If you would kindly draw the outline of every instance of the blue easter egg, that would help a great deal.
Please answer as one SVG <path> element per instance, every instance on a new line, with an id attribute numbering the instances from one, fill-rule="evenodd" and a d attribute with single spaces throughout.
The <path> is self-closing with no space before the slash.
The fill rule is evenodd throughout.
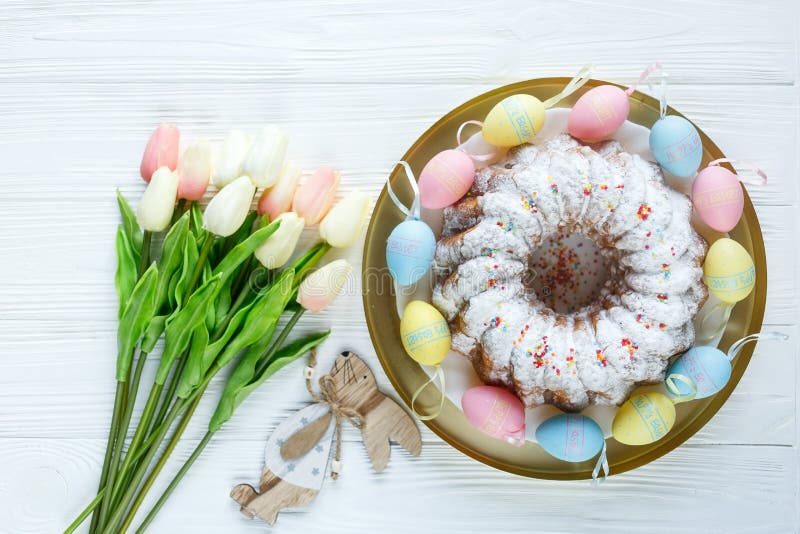
<path id="1" fill-rule="evenodd" d="M 688 178 L 694 176 L 701 163 L 703 152 L 702 142 L 697 131 L 690 122 L 680 116 L 666 116 L 656 121 L 651 130 L 649 140 L 650 147 L 655 158 L 662 167 L 673 175 L 683 178 Z"/>
<path id="2" fill-rule="evenodd" d="M 545 451 L 557 458 L 569 462 L 583 462 L 596 456 L 602 449 L 605 439 L 602 431 L 597 423 L 590 418 L 579 414 L 561 414 L 548 419 L 536 429 L 536 439 Z"/>
<path id="3" fill-rule="evenodd" d="M 667 372 L 667 377 L 671 374 L 679 374 L 690 378 L 697 386 L 696 398 L 700 399 L 708 397 L 717 393 L 726 385 L 731 375 L 732 369 L 730 362 L 724 353 L 715 347 L 707 346 L 697 346 L 692 348 L 677 359 L 670 367 Z M 691 387 L 675 378 L 674 384 L 681 395 L 687 395 L 691 393 Z"/>
<path id="4" fill-rule="evenodd" d="M 404 286 L 413 284 L 428 272 L 432 263 L 436 241 L 432 229 L 425 223 L 418 220 L 407 220 L 397 226 L 392 232 L 387 240 L 386 257 L 387 263 L 390 273 L 399 285 Z"/>

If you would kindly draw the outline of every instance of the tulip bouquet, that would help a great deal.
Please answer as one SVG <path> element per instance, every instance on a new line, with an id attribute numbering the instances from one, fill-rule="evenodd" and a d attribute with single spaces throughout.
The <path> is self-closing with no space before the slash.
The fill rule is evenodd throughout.
<path id="1" fill-rule="evenodd" d="M 354 192 L 332 207 L 340 175 L 328 167 L 320 169 L 301 185 L 301 169 L 284 161 L 287 137 L 277 126 L 264 127 L 252 140 L 244 131 L 231 131 L 215 154 L 209 141 L 195 141 L 179 155 L 179 130 L 173 125 L 160 125 L 147 143 L 140 171 L 147 185 L 135 212 L 121 194 L 117 195 L 122 220 L 116 235 L 117 268 L 115 282 L 119 300 L 116 393 L 98 493 L 65 532 L 72 532 L 91 514 L 90 532 L 108 534 L 128 531 L 146 495 L 178 443 L 211 379 L 227 366 L 235 362 L 205 436 L 136 531 L 143 532 L 215 433 L 226 423 L 247 396 L 280 369 L 309 351 L 329 336 L 327 330 L 288 342 L 289 333 L 305 312 L 318 313 L 336 299 L 352 269 L 345 260 L 337 260 L 312 271 L 331 247 L 348 247 L 360 236 L 370 202 L 364 193 Z M 146 360 L 162 337 L 164 341 L 159 365 L 137 425 L 129 442 L 127 438 Z M 304 226 L 318 225 L 321 240 L 290 263 Z M 202 212 L 197 203 L 205 194 L 211 181 L 219 190 Z M 256 211 L 250 209 L 258 189 L 263 189 Z M 282 314 L 291 314 L 284 327 L 277 329 Z M 159 254 L 153 253 L 157 240 L 161 242 Z M 159 233 L 164 239 L 152 240 Z"/>

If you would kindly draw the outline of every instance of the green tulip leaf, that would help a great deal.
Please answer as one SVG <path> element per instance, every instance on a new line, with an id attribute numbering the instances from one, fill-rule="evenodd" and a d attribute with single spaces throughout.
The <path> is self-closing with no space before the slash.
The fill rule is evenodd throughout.
<path id="1" fill-rule="evenodd" d="M 231 418 L 236 408 L 241 405 L 248 396 L 264 382 L 285 366 L 294 361 L 324 341 L 330 335 L 330 330 L 310 335 L 290 343 L 279 349 L 273 356 L 268 364 L 257 377 L 256 372 L 260 357 L 264 353 L 248 352 L 240 361 L 227 383 L 217 407 L 209 423 L 209 432 L 216 432 Z"/>
<path id="2" fill-rule="evenodd" d="M 183 261 L 187 237 L 189 233 L 189 216 L 186 212 L 172 227 L 166 235 L 162 247 L 161 256 L 158 263 L 160 275 L 157 294 L 157 303 L 161 312 L 170 312 L 176 304 L 170 297 L 173 278 L 176 273 L 182 273 Z"/>
<path id="3" fill-rule="evenodd" d="M 118 331 L 118 343 L 119 349 L 117 365 L 117 380 L 122 382 L 126 381 L 133 356 L 134 349 L 142 337 L 155 311 L 155 297 L 158 274 L 157 266 L 154 262 L 145 272 L 134 287 L 123 313 L 119 320 Z"/>
<path id="4" fill-rule="evenodd" d="M 204 323 L 209 307 L 213 306 L 213 302 L 217 295 L 220 283 L 219 277 L 214 277 L 206 282 L 195 291 L 189 298 L 186 305 L 173 314 L 167 321 L 165 331 L 165 346 L 156 376 L 156 383 L 160 385 L 164 384 L 168 376 L 173 363 L 188 346 L 192 335 L 198 326 Z"/>
<path id="5" fill-rule="evenodd" d="M 157 342 L 164 330 L 166 321 L 168 317 L 167 315 L 160 315 L 152 318 L 149 323 L 145 331 L 144 336 L 141 342 L 141 350 L 147 353 L 152 352 Z"/>
<path id="6" fill-rule="evenodd" d="M 212 265 L 217 265 L 230 251 L 234 247 L 246 239 L 252 232 L 254 222 L 257 216 L 257 212 L 250 211 L 242 224 L 236 232 L 226 238 L 218 239 L 215 243 L 210 256 L 212 260 Z"/>
<path id="7" fill-rule="evenodd" d="M 204 375 L 204 371 L 196 363 L 201 362 L 209 344 L 209 334 L 205 324 L 201 322 L 195 330 L 192 336 L 188 357 L 185 365 L 178 392 L 179 398 L 186 398 L 193 391 L 194 387 L 188 387 L 187 384 L 199 384 Z M 186 391 L 185 395 L 181 394 Z"/>
<path id="8" fill-rule="evenodd" d="M 220 275 L 224 278 L 231 277 L 235 274 L 238 267 L 246 260 L 277 230 L 280 225 L 280 221 L 276 221 L 254 232 L 246 239 L 234 247 L 216 267 L 213 272 L 214 275 Z"/>
<path id="9" fill-rule="evenodd" d="M 125 198 L 117 188 L 117 200 L 122 221 L 122 225 L 129 242 L 135 251 L 140 252 L 142 248 L 143 235 L 134 212 Z M 137 256 L 137 264 L 139 259 Z"/>
<path id="10" fill-rule="evenodd" d="M 293 275 L 293 271 L 284 271 L 276 281 L 252 303 L 240 331 L 230 341 L 217 359 L 217 365 L 221 368 L 229 362 L 243 349 L 259 341 L 265 333 L 273 330 L 291 295 L 291 290 Z"/>
<path id="11" fill-rule="evenodd" d="M 232 286 L 234 279 L 232 278 L 227 278 L 215 302 L 213 324 L 215 326 L 221 323 L 225 318 L 230 310 L 232 303 Z"/>
<path id="12" fill-rule="evenodd" d="M 199 257 L 199 253 L 196 240 L 194 236 L 191 232 L 187 232 L 185 236 L 183 253 L 182 258 L 182 264 L 180 268 L 180 275 L 174 288 L 172 298 L 173 309 L 180 309 L 185 299 L 189 284 L 197 264 Z"/>
<path id="13" fill-rule="evenodd" d="M 193 202 L 189 211 L 191 219 L 191 229 L 198 243 L 202 243 L 205 239 L 207 232 L 203 227 L 203 214 L 197 202 Z"/>
<path id="14" fill-rule="evenodd" d="M 118 310 L 118 319 L 122 316 L 129 298 L 136 284 L 138 276 L 138 266 L 139 260 L 132 247 L 123 225 L 119 225 L 117 232 L 115 245 L 117 257 L 117 267 L 115 275 L 115 285 L 119 303 Z"/>

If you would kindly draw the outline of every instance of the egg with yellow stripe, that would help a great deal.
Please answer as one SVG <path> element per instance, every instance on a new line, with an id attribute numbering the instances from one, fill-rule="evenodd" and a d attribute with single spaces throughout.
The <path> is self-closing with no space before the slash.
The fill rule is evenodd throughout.
<path id="1" fill-rule="evenodd" d="M 655 392 L 634 395 L 620 407 L 612 423 L 612 435 L 618 442 L 629 445 L 644 445 L 657 441 L 666 435 L 675 423 L 676 413 L 673 402 L 663 394 Z"/>
<path id="2" fill-rule="evenodd" d="M 704 265 L 704 280 L 710 292 L 722 301 L 731 304 L 741 301 L 751 293 L 754 287 L 756 274 L 753 260 L 743 246 L 730 238 L 720 238 L 712 244 L 707 253 Z"/>
<path id="3" fill-rule="evenodd" d="M 515 94 L 504 99 L 494 106 L 485 118 L 482 133 L 486 142 L 499 147 L 512 147 L 528 142 L 542 129 L 545 119 L 545 106 L 538 98 L 527 94 Z"/>
<path id="4" fill-rule="evenodd" d="M 438 365 L 450 351 L 451 335 L 446 321 L 438 310 L 424 301 L 415 300 L 407 304 L 404 310 L 400 326 L 401 339 L 404 347 L 409 356 L 420 364 L 432 366 Z"/>

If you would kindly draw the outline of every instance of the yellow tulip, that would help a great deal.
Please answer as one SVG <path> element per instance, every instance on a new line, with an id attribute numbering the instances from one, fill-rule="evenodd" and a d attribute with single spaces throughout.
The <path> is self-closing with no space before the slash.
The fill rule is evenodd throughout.
<path id="1" fill-rule="evenodd" d="M 336 203 L 319 225 L 319 235 L 333 247 L 350 247 L 360 237 L 370 205 L 370 198 L 367 194 L 360 191 L 354 191 Z"/>
<path id="2" fill-rule="evenodd" d="M 261 262 L 263 266 L 269 269 L 273 269 L 281 267 L 288 261 L 294 251 L 305 224 L 303 219 L 293 212 L 287 212 L 279 215 L 275 220 L 280 221 L 280 225 L 276 231 L 268 238 L 266 242 L 257 249 L 255 253 L 256 258 Z"/>
<path id="3" fill-rule="evenodd" d="M 137 208 L 137 220 L 142 228 L 147 231 L 154 232 L 162 231 L 168 227 L 171 221 L 175 205 L 179 181 L 178 174 L 167 167 L 160 167 L 153 173 Z"/>
<path id="4" fill-rule="evenodd" d="M 249 211 L 255 191 L 255 187 L 247 176 L 241 176 L 217 193 L 210 201 L 204 213 L 204 228 L 217 236 L 226 237 L 234 233 L 243 223 Z"/>

